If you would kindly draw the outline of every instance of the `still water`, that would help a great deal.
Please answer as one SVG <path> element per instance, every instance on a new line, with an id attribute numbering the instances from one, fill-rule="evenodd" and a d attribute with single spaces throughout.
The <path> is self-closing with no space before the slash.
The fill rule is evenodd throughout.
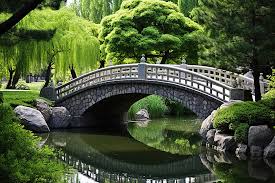
<path id="1" fill-rule="evenodd" d="M 129 135 L 122 135 L 111 132 L 106 132 L 91 130 L 70 130 L 53 132 L 45 137 L 45 143 L 54 147 L 57 151 L 59 160 L 71 166 L 74 170 L 69 177 L 69 182 L 76 183 L 105 182 L 149 182 L 156 183 L 161 182 L 165 183 L 180 182 L 185 183 L 214 182 L 218 182 L 222 181 L 231 183 L 236 182 L 242 182 L 246 183 L 251 182 L 275 182 L 275 160 L 255 160 L 239 161 L 235 157 L 228 154 L 222 154 L 202 148 L 198 130 L 202 121 L 192 117 L 183 119 L 174 119 L 170 118 L 151 121 L 147 124 L 128 123 L 128 127 Z"/>

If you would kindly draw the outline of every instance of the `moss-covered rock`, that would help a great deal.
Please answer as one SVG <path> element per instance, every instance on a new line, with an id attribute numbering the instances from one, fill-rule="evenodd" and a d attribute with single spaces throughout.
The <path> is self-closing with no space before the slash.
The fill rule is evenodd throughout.
<path id="1" fill-rule="evenodd" d="M 239 102 L 225 108 L 219 109 L 216 113 L 214 117 L 214 123 L 213 121 L 214 128 L 226 133 L 234 132 L 239 125 L 239 124 L 243 123 L 247 123 L 249 126 L 256 125 L 270 124 L 272 121 L 271 109 L 260 104 L 255 102 Z"/>
<path id="2" fill-rule="evenodd" d="M 237 143 L 242 143 L 247 144 L 248 140 L 248 135 L 249 125 L 246 123 L 240 123 L 238 127 L 236 129 L 234 133 L 234 136 Z"/>

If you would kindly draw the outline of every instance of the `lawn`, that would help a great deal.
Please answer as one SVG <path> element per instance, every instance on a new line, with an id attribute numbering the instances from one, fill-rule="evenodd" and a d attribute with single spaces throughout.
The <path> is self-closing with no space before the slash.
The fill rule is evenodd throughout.
<path id="1" fill-rule="evenodd" d="M 19 82 L 29 87 L 31 89 L 29 90 L 8 90 L 4 89 L 5 85 L 5 83 L 3 83 L 2 87 L 0 90 L 0 92 L 2 92 L 4 97 L 4 101 L 5 103 L 9 103 L 13 108 L 19 105 L 22 105 L 32 107 L 34 104 L 34 100 L 41 97 L 39 97 L 40 90 L 42 87 L 44 83 L 45 82 L 40 82 L 26 83 L 23 81 L 21 81 Z"/>

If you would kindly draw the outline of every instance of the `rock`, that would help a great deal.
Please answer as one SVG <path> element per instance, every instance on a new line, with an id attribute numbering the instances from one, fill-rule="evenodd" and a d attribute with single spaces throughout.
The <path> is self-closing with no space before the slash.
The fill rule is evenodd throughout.
<path id="1" fill-rule="evenodd" d="M 70 124 L 71 120 L 71 116 L 69 111 L 64 107 L 53 107 L 52 110 L 52 116 L 48 124 L 50 128 L 55 128 L 53 129 L 60 128 L 68 128 Z"/>
<path id="2" fill-rule="evenodd" d="M 263 151 L 262 147 L 260 146 L 256 146 L 252 145 L 250 148 L 250 155 L 252 159 L 258 158 L 262 157 Z"/>
<path id="3" fill-rule="evenodd" d="M 237 157 L 241 160 L 246 160 L 247 158 L 247 145 L 243 144 L 238 144 L 238 148 L 237 146 L 235 153 Z"/>
<path id="4" fill-rule="evenodd" d="M 37 110 L 29 107 L 21 106 L 17 106 L 14 110 L 21 122 L 25 127 L 27 129 L 36 132 L 49 132 L 50 130 L 43 116 L 40 111 Z"/>
<path id="5" fill-rule="evenodd" d="M 216 143 L 217 149 L 218 151 L 222 151 L 222 152 L 234 150 L 234 152 L 236 147 L 236 143 L 234 137 L 235 136 L 231 136 L 226 134 L 222 134 L 218 131 L 216 131 L 214 139 L 214 143 Z"/>
<path id="6" fill-rule="evenodd" d="M 41 112 L 44 117 L 47 123 L 48 121 L 49 123 L 50 118 L 52 114 L 52 110 L 51 109 L 45 100 L 40 99 L 36 99 L 35 104 L 36 108 Z"/>
<path id="7" fill-rule="evenodd" d="M 273 137 L 273 139 L 269 145 L 264 149 L 264 158 L 274 158 L 275 156 L 275 137 Z"/>
<path id="8" fill-rule="evenodd" d="M 201 136 L 204 140 L 208 140 L 207 139 L 206 135 L 209 130 L 214 128 L 213 125 L 213 119 L 216 112 L 216 110 L 215 110 L 210 114 L 212 115 L 210 115 L 203 121 L 199 132 Z"/>
<path id="9" fill-rule="evenodd" d="M 209 144 L 212 145 L 214 144 L 214 139 L 216 131 L 216 129 L 211 129 L 207 132 L 206 137 L 206 139 Z"/>
<path id="10" fill-rule="evenodd" d="M 149 114 L 147 110 L 146 109 L 142 109 L 135 114 L 135 119 L 138 121 L 142 121 L 149 120 Z"/>
<path id="11" fill-rule="evenodd" d="M 248 145 L 249 147 L 254 146 L 259 146 L 263 148 L 264 148 L 271 142 L 273 138 L 273 134 L 271 129 L 266 125 L 261 125 L 259 126 L 252 126 L 249 128 L 248 137 Z"/>
<path id="12" fill-rule="evenodd" d="M 267 166 L 263 160 L 252 160 L 248 161 L 248 172 L 249 176 L 258 180 L 266 181 L 270 179 L 271 178 L 273 173 L 271 168 Z"/>

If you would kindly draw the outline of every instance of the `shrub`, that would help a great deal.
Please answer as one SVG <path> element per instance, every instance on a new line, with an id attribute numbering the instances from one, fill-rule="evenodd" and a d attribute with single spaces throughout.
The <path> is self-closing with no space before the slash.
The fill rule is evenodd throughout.
<path id="1" fill-rule="evenodd" d="M 271 111 L 269 108 L 255 102 L 239 102 L 225 108 L 219 109 L 215 115 L 213 124 L 215 128 L 223 131 L 224 132 L 233 131 L 237 128 L 240 123 L 246 123 L 250 125 L 269 124 L 272 122 Z"/>
<path id="2" fill-rule="evenodd" d="M 275 69 L 272 70 L 272 75 L 267 78 L 270 80 L 269 83 L 269 88 L 275 88 Z"/>
<path id="3" fill-rule="evenodd" d="M 271 90 L 267 92 L 267 93 L 263 95 L 262 100 L 259 101 L 259 103 L 264 105 L 268 107 L 273 110 L 275 110 L 275 89 L 271 89 Z"/>
<path id="4" fill-rule="evenodd" d="M 0 177 L 5 179 L 9 182 L 18 182 L 22 183 L 27 182 L 63 182 L 65 170 L 63 165 L 58 163 L 54 158 L 55 158 L 53 151 L 50 148 L 46 147 L 39 148 L 37 145 L 40 139 L 31 132 L 26 130 L 19 124 L 17 119 L 11 107 L 7 104 L 0 104 Z"/>
<path id="5" fill-rule="evenodd" d="M 20 81 L 16 86 L 16 89 L 21 90 L 30 90 L 30 87 L 24 82 Z"/>
<path id="6" fill-rule="evenodd" d="M 236 129 L 234 135 L 236 142 L 241 143 L 247 144 L 248 139 L 248 135 L 249 125 L 246 123 L 240 123 Z"/>
<path id="7" fill-rule="evenodd" d="M 138 101 L 130 107 L 129 112 L 129 117 L 133 120 L 135 115 L 139 110 L 144 109 L 148 110 L 149 113 L 151 118 L 158 118 L 163 117 L 163 116 L 167 110 L 167 106 L 166 106 L 163 98 L 159 96 L 154 95 L 150 95 L 150 96 L 144 98 Z"/>

